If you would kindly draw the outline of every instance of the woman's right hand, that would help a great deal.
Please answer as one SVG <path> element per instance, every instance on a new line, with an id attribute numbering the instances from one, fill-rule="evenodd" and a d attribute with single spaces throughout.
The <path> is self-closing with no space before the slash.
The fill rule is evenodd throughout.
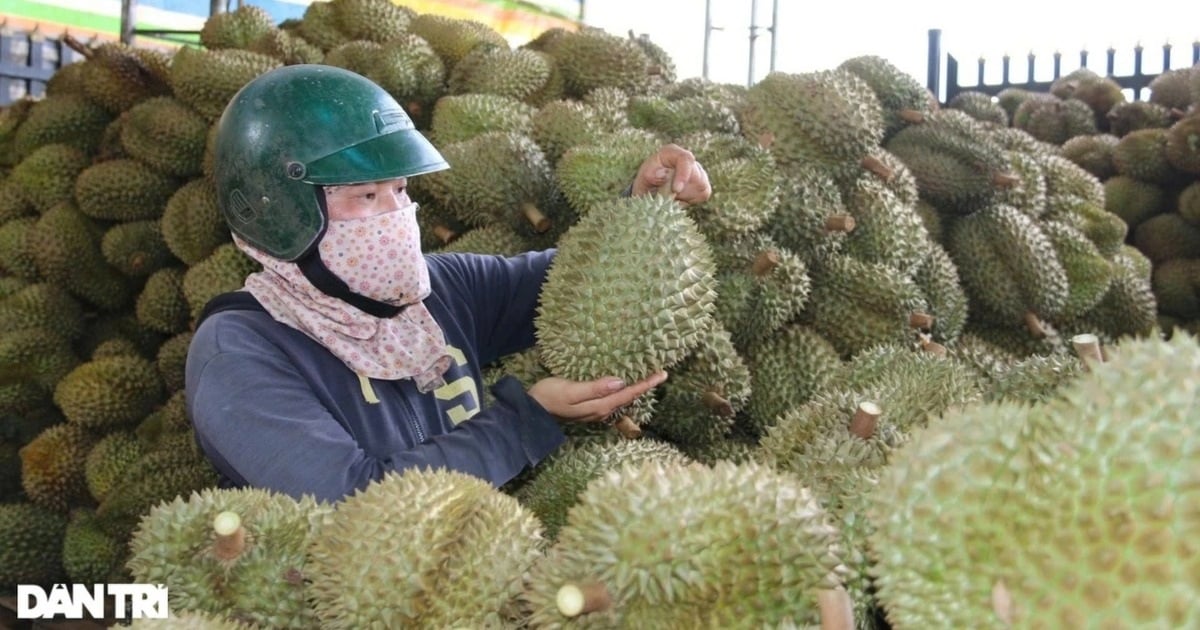
<path id="1" fill-rule="evenodd" d="M 616 377 L 607 377 L 585 382 L 573 381 L 558 377 L 550 377 L 540 380 L 528 389 L 528 394 L 552 415 L 562 421 L 571 422 L 597 422 L 605 419 L 618 409 L 630 403 L 667 379 L 667 372 L 661 371 L 628 386 Z"/>

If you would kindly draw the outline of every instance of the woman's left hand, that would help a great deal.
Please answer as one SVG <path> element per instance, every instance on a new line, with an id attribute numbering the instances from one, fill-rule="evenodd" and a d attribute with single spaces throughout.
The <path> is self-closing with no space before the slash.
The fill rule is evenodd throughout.
<path id="1" fill-rule="evenodd" d="M 675 200 L 688 204 L 702 203 L 708 200 L 712 192 L 707 173 L 691 152 L 675 144 L 666 144 L 642 163 L 635 178 L 632 190 L 632 196 L 643 195 L 658 189 L 666 183 L 668 175 L 673 173 L 672 188 Z"/>

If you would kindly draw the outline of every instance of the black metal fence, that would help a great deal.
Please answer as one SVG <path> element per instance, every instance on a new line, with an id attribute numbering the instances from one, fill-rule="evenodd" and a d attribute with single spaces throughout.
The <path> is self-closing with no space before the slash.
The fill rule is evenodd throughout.
<path id="1" fill-rule="evenodd" d="M 82 55 L 65 44 L 58 38 L 49 38 L 36 33 L 18 31 L 0 30 L 0 106 L 6 105 L 27 95 L 40 96 L 44 93 L 45 83 L 61 66 L 83 59 Z"/>
<path id="2" fill-rule="evenodd" d="M 943 95 L 941 88 L 943 55 L 940 29 L 929 29 L 927 86 L 944 104 L 962 91 L 976 91 L 994 95 L 1007 88 L 1016 87 L 1041 92 L 1048 92 L 1052 81 L 1078 68 L 1088 68 L 1091 56 L 1088 50 L 1080 51 L 1078 57 L 1079 63 L 1063 72 L 1063 55 L 1057 51 L 1051 55 L 1052 77 L 1046 81 L 1035 80 L 1035 72 L 1041 59 L 1031 52 L 1026 58 L 1027 79 L 1023 81 L 1012 81 L 1012 58 L 1006 54 L 1000 59 L 1001 69 L 1000 83 L 989 83 L 984 80 L 988 67 L 988 60 L 981 58 L 977 60 L 977 74 L 975 84 L 963 84 L 959 62 L 952 54 L 945 53 L 945 90 Z M 1131 91 L 1133 100 L 1143 100 L 1149 83 L 1161 72 L 1143 73 L 1146 49 L 1139 45 L 1133 48 L 1133 70 L 1131 74 L 1116 75 L 1117 49 L 1110 48 L 1104 52 L 1104 72 L 1092 67 L 1093 72 L 1111 78 L 1123 88 Z M 1172 70 L 1172 46 L 1165 43 L 1162 47 L 1162 72 Z M 1200 63 L 1200 41 L 1192 44 L 1191 64 Z"/>

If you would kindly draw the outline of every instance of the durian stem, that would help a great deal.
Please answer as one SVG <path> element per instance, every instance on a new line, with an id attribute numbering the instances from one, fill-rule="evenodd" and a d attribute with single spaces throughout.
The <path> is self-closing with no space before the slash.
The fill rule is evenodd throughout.
<path id="1" fill-rule="evenodd" d="M 836 589 L 824 589 L 819 591 L 817 596 L 822 630 L 851 630 L 855 628 L 853 604 L 847 591 L 840 587 Z"/>
<path id="2" fill-rule="evenodd" d="M 1043 339 L 1048 335 L 1044 324 L 1034 312 L 1030 311 L 1025 313 L 1024 318 L 1024 322 L 1031 335 L 1036 339 Z"/>
<path id="3" fill-rule="evenodd" d="M 854 230 L 856 226 L 856 222 L 853 216 L 846 214 L 839 214 L 827 217 L 825 223 L 825 229 L 830 232 L 843 232 L 848 233 Z"/>
<path id="4" fill-rule="evenodd" d="M 1012 173 L 1002 172 L 994 172 L 991 177 L 991 182 L 995 188 L 1010 188 L 1015 186 L 1020 183 L 1020 178 Z"/>
<path id="5" fill-rule="evenodd" d="M 774 250 L 767 250 L 760 253 L 756 258 L 752 266 L 752 272 L 755 277 L 764 277 L 776 268 L 781 262 L 779 253 Z"/>
<path id="6" fill-rule="evenodd" d="M 1099 339 L 1096 335 L 1089 333 L 1083 333 L 1074 336 L 1071 341 L 1075 351 L 1082 361 L 1085 369 L 1089 369 L 1092 363 L 1105 363 Z"/>
<path id="7" fill-rule="evenodd" d="M 444 244 L 448 244 L 454 240 L 459 235 L 454 230 L 444 225 L 439 224 L 434 226 L 432 231 L 437 238 Z"/>
<path id="8" fill-rule="evenodd" d="M 923 351 L 938 356 L 946 356 L 948 351 L 945 346 L 932 340 L 928 335 L 920 335 L 920 346 Z"/>
<path id="9" fill-rule="evenodd" d="M 910 312 L 909 323 L 910 327 L 913 328 L 923 330 L 927 330 L 931 329 L 935 321 L 934 316 L 920 311 L 916 311 L 911 313 Z"/>
<path id="10" fill-rule="evenodd" d="M 571 618 L 584 614 L 608 609 L 611 605 L 611 598 L 605 585 L 597 582 L 581 584 L 564 584 L 558 591 L 556 595 L 556 606 L 562 615 Z"/>
<path id="11" fill-rule="evenodd" d="M 411 100 L 406 103 L 405 108 L 409 116 L 415 118 L 421 116 L 423 109 L 422 104 L 416 100 Z"/>
<path id="12" fill-rule="evenodd" d="M 94 53 L 93 49 L 79 41 L 69 34 L 64 34 L 61 39 L 68 47 L 82 55 L 88 59 L 94 58 Z"/>
<path id="13" fill-rule="evenodd" d="M 866 155 L 861 159 L 860 164 L 868 171 L 874 174 L 886 183 L 890 183 L 895 175 L 894 170 L 877 158 L 871 155 Z"/>
<path id="14" fill-rule="evenodd" d="M 542 213 L 536 205 L 530 202 L 522 202 L 521 209 L 523 214 L 533 227 L 534 231 L 538 233 L 543 233 L 549 230 L 553 222 Z"/>
<path id="15" fill-rule="evenodd" d="M 761 148 L 769 150 L 774 143 L 775 137 L 773 133 L 768 131 L 758 134 L 758 143 Z"/>
<path id="16" fill-rule="evenodd" d="M 1011 625 L 1013 620 L 1012 609 L 1012 600 L 1011 595 L 1003 581 L 997 581 L 993 587 L 991 595 L 991 600 L 993 611 L 1000 620 L 1007 625 Z"/>
<path id="17" fill-rule="evenodd" d="M 926 119 L 924 114 L 920 111 L 909 109 L 900 109 L 897 116 L 902 120 L 910 124 L 919 124 L 925 122 Z"/>
<path id="18" fill-rule="evenodd" d="M 1169 110 L 1169 114 L 1172 119 L 1177 121 L 1182 119 L 1187 116 L 1187 112 L 1178 108 L 1172 108 Z"/>
<path id="19" fill-rule="evenodd" d="M 851 433 L 863 439 L 869 439 L 874 435 L 877 425 L 878 419 L 882 414 L 882 410 L 876 403 L 869 401 L 862 401 L 859 405 L 850 423 L 849 429 Z"/>
<path id="20" fill-rule="evenodd" d="M 226 511 L 220 513 L 214 518 L 213 527 L 215 534 L 215 539 L 213 547 L 213 554 L 219 561 L 230 561 L 239 557 L 244 552 L 246 541 L 246 532 L 240 521 L 240 516 L 233 512 Z"/>
<path id="21" fill-rule="evenodd" d="M 627 415 L 621 415 L 613 426 L 625 439 L 636 439 L 641 437 L 642 431 L 634 420 Z"/>
<path id="22" fill-rule="evenodd" d="M 735 412 L 731 403 L 719 393 L 715 391 L 709 390 L 704 393 L 701 399 L 704 406 L 713 412 L 723 417 L 729 417 L 733 416 Z"/>

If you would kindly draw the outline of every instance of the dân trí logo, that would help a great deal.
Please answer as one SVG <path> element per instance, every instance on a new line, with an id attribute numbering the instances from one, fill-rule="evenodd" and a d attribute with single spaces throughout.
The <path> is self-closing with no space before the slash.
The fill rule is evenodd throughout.
<path id="1" fill-rule="evenodd" d="M 49 593 L 39 585 L 17 585 L 17 618 L 22 619 L 48 619 L 60 616 L 65 619 L 101 619 L 105 617 L 105 601 L 111 597 L 113 607 L 112 614 L 118 619 L 164 619 L 168 617 L 168 591 L 165 585 L 139 584 L 71 584 L 54 584 Z"/>

